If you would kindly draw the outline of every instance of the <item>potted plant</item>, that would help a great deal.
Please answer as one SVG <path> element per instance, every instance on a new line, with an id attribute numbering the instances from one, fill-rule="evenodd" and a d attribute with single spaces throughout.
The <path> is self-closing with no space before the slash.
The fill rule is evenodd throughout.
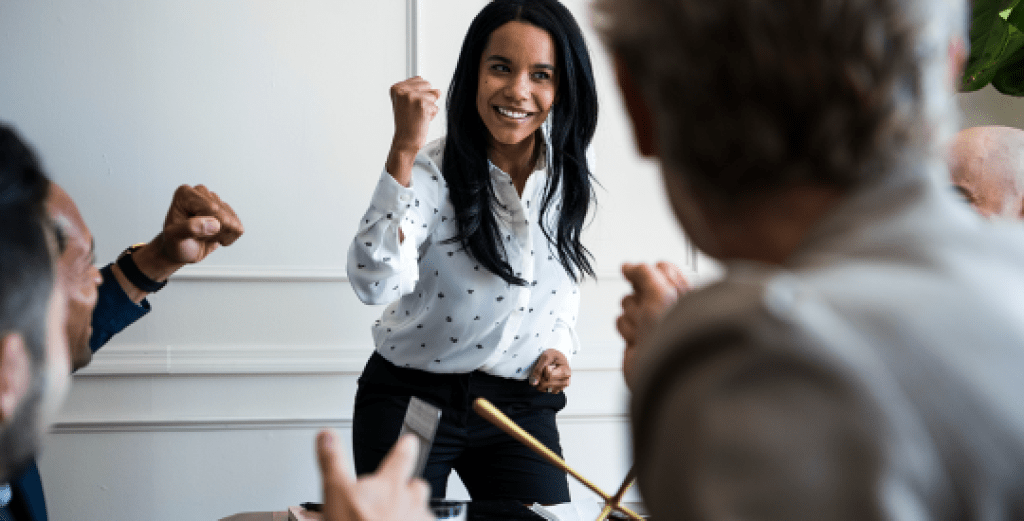
<path id="1" fill-rule="evenodd" d="M 963 92 L 976 91 L 991 83 L 998 91 L 1011 96 L 1024 96 L 1024 0 L 974 0 L 970 33 L 970 51 L 961 87 Z"/>

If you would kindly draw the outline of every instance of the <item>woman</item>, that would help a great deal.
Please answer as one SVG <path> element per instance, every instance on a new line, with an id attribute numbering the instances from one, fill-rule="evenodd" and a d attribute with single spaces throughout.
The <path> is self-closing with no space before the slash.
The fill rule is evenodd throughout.
<path id="1" fill-rule="evenodd" d="M 579 349 L 574 327 L 579 304 L 578 281 L 593 273 L 587 249 L 580 244 L 580 233 L 594 196 L 585 154 L 596 127 L 597 101 L 589 56 L 580 29 L 566 8 L 554 0 L 505 0 L 489 3 L 476 17 L 468 30 L 449 91 L 447 137 L 424 146 L 429 123 L 436 113 L 439 92 L 418 76 L 392 86 L 396 128 L 386 167 L 349 251 L 348 272 L 356 292 L 366 304 L 390 303 L 373 328 L 376 348 L 361 376 L 355 402 L 353 446 L 357 474 L 373 471 L 396 440 L 411 395 L 442 408 L 442 416 L 424 474 L 435 497 L 444 497 L 449 473 L 454 467 L 474 499 L 510 499 L 548 504 L 570 501 L 565 475 L 471 411 L 472 400 L 482 395 L 555 452 L 561 454 L 555 415 L 566 403 L 562 390 L 570 384 L 569 358 Z"/>

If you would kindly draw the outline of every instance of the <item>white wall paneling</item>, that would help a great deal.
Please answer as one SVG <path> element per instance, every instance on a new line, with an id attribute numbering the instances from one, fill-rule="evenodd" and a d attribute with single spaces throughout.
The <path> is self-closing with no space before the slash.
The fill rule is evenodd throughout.
<path id="1" fill-rule="evenodd" d="M 176 274 L 168 288 L 151 298 L 154 312 L 114 339 L 75 380 L 71 394 L 40 461 L 52 519 L 214 519 L 240 511 L 277 509 L 319 497 L 311 444 L 317 428 L 333 425 L 347 441 L 356 378 L 372 348 L 369 328 L 381 308 L 361 305 L 349 288 L 344 267 L 347 245 L 379 175 L 393 130 L 388 87 L 415 73 L 446 89 L 466 27 L 484 1 L 386 0 L 372 2 L 196 0 L 0 2 L 0 119 L 15 125 L 43 157 L 47 170 L 77 201 L 96 238 L 98 259 L 108 261 L 127 245 L 154 236 L 176 185 L 204 183 L 230 203 L 245 222 L 246 234 L 239 242 Z M 568 408 L 560 417 L 566 459 L 600 485 L 613 490 L 628 470 L 625 393 L 619 371 L 622 348 L 612 325 L 625 287 L 617 271 L 622 260 L 686 259 L 686 245 L 671 222 L 654 168 L 636 161 L 607 63 L 589 31 L 603 104 L 601 125 L 594 147 L 601 205 L 584 238 L 596 256 L 599 281 L 585 284 L 579 331 L 585 349 L 575 361 Z M 586 27 L 583 1 L 569 3 Z M 434 138 L 443 131 L 443 115 L 431 125 Z M 573 482 L 574 498 L 591 494 Z M 466 495 L 454 479 L 450 495 Z"/>
<path id="2" fill-rule="evenodd" d="M 184 269 L 152 301 L 154 312 L 114 339 L 74 381 L 72 393 L 41 460 L 52 519 L 214 519 L 240 511 L 279 509 L 320 496 L 311 443 L 319 426 L 334 426 L 347 438 L 357 375 L 371 350 L 370 325 L 381 311 L 356 300 L 344 273 L 346 248 L 381 171 L 393 128 L 388 87 L 415 72 L 446 91 L 466 27 L 485 0 L 272 1 L 268 0 L 5 0 L 0 3 L 0 120 L 14 124 L 42 155 L 47 171 L 76 199 L 95 236 L 99 261 L 111 261 L 122 248 L 155 235 L 176 185 L 204 183 L 230 203 L 245 222 L 246 235 L 233 246 L 216 251 L 204 264 Z M 697 260 L 671 218 L 655 165 L 635 157 L 632 133 L 615 88 L 609 61 L 592 31 L 585 0 L 568 0 L 591 45 L 602 113 L 593 148 L 599 206 L 583 238 L 595 255 L 599 278 L 585 283 L 578 330 L 584 349 L 576 359 L 568 406 L 560 420 L 567 460 L 602 486 L 614 490 L 629 466 L 624 390 L 619 369 L 622 348 L 613 324 L 627 286 L 618 274 L 621 262 L 673 260 L 694 270 Z M 1023 109 L 1003 98 L 987 98 L 983 105 L 1018 127 Z M 444 132 L 443 112 L 430 127 L 433 138 Z M 714 273 L 701 260 L 700 278 Z M 573 483 L 576 497 L 589 494 Z"/>

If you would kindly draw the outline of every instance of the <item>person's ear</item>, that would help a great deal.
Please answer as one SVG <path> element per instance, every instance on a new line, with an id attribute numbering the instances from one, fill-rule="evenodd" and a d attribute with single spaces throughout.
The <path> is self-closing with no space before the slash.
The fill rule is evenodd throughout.
<path id="1" fill-rule="evenodd" d="M 18 333 L 9 332 L 0 337 L 0 424 L 4 424 L 10 421 L 31 384 L 31 361 L 23 337 Z"/>
<path id="2" fill-rule="evenodd" d="M 948 49 L 948 65 L 951 84 L 955 92 L 959 91 L 968 58 L 968 55 L 965 41 L 959 37 L 955 37 L 950 42 Z"/>
<path id="3" fill-rule="evenodd" d="M 658 156 L 655 122 L 648 104 L 624 62 L 619 55 L 613 57 L 617 83 L 622 94 L 626 109 L 632 123 L 634 135 L 639 153 L 645 157 L 653 157 Z"/>

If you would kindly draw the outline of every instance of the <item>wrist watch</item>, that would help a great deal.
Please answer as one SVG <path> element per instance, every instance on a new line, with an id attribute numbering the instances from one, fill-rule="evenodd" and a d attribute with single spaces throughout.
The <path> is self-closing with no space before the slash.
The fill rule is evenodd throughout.
<path id="1" fill-rule="evenodd" d="M 144 274 L 138 267 L 132 257 L 132 254 L 147 244 L 139 243 L 128 247 L 121 253 L 116 262 L 117 265 L 128 280 L 140 290 L 149 293 L 155 293 L 164 287 L 168 281 L 158 282 L 153 280 Z"/>

